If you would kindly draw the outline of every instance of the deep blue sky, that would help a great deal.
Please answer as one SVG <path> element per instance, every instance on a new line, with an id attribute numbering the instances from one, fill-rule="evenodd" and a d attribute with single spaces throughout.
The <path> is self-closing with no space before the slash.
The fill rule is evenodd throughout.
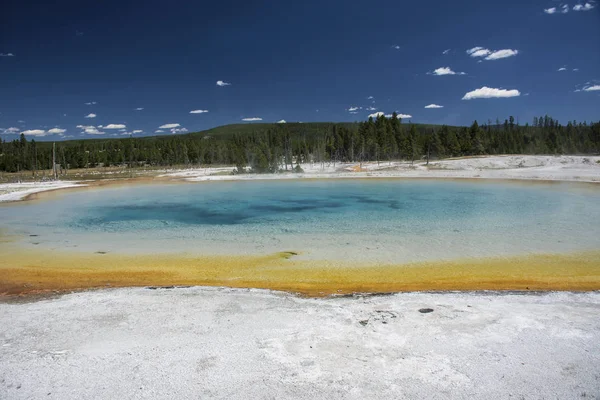
<path id="1" fill-rule="evenodd" d="M 376 109 L 387 114 L 394 111 L 412 116 L 412 122 L 462 124 L 514 115 L 522 123 L 529 122 L 537 115 L 548 114 L 562 121 L 600 120 L 600 86 L 600 4 L 592 1 L 562 3 L 551 0 L 465 1 L 460 2 L 438 1 L 229 1 L 53 1 L 3 0 L 0 5 L 0 132 L 7 140 L 24 131 L 40 140 L 60 140 L 59 132 L 68 137 L 104 137 L 139 130 L 136 135 L 151 135 L 164 124 L 178 124 L 191 132 L 220 125 L 243 122 L 242 118 L 260 118 L 264 121 L 363 121 Z M 488 91 L 513 97 L 462 99 L 467 93 L 483 87 L 510 91 Z M 517 50 L 516 56 L 486 60 L 508 52 L 493 53 L 500 50 Z M 435 75 L 434 70 L 448 67 L 457 75 Z M 466 53 L 473 47 L 483 47 L 478 58 Z M 111 124 L 125 126 L 125 131 L 105 128 Z M 218 80 L 232 83 L 228 86 L 217 86 Z M 209 110 L 205 113 L 189 114 L 193 110 Z M 444 108 L 423 108 L 432 103 Z M 92 112 L 96 118 L 83 118 Z M 354 114 L 347 110 L 358 107 Z"/>

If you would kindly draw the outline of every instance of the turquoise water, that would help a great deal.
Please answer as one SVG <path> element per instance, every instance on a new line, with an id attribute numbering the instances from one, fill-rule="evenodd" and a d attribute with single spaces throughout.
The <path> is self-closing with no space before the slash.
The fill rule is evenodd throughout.
<path id="1" fill-rule="evenodd" d="M 39 201 L 0 206 L 0 228 L 23 236 L 22 245 L 88 251 L 148 253 L 179 252 L 206 254 L 251 254 L 290 250 L 298 251 L 306 258 L 368 260 L 380 262 L 398 262 L 460 257 L 588 250 L 600 249 L 600 191 L 595 187 L 567 184 L 489 183 L 462 181 L 409 180 L 309 180 L 305 181 L 260 181 L 126 186 L 67 192 Z"/>

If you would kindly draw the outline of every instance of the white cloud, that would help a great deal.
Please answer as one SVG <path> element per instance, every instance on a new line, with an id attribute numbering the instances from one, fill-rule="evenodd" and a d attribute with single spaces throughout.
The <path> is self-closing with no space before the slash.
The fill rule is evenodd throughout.
<path id="1" fill-rule="evenodd" d="M 159 126 L 159 129 L 169 129 L 181 127 L 179 123 L 168 123 L 170 124 L 166 124 Z"/>
<path id="2" fill-rule="evenodd" d="M 434 104 L 430 104 L 426 106 L 423 108 L 430 109 L 437 109 L 445 107 L 440 105 Z"/>
<path id="3" fill-rule="evenodd" d="M 141 111 L 145 109 L 143 107 L 139 107 L 134 110 L 139 111 Z"/>
<path id="4" fill-rule="evenodd" d="M 556 7 L 551 7 L 553 8 L 544 9 L 544 12 L 547 14 L 554 14 L 556 11 L 557 10 Z"/>
<path id="5" fill-rule="evenodd" d="M 160 130 L 156 130 L 155 133 L 162 133 L 165 131 L 158 129 Z"/>
<path id="6" fill-rule="evenodd" d="M 370 100 L 374 99 L 374 97 L 372 96 L 368 96 L 367 99 Z"/>
<path id="7" fill-rule="evenodd" d="M 125 129 L 126 127 L 126 125 L 122 124 L 110 124 L 103 127 L 105 129 Z M 100 127 L 102 127 L 101 125 Z"/>
<path id="8" fill-rule="evenodd" d="M 495 60 L 509 57 L 514 56 L 516 56 L 519 52 L 518 50 L 510 49 L 501 49 L 503 50 L 498 50 L 494 51 L 486 57 L 485 56 L 485 60 Z"/>
<path id="9" fill-rule="evenodd" d="M 463 96 L 462 100 L 468 100 L 482 98 L 506 98 L 520 96 L 520 92 L 516 89 L 510 90 L 494 88 L 490 88 L 485 86 L 483 87 L 472 91 L 467 93 Z"/>
<path id="10" fill-rule="evenodd" d="M 28 136 L 44 136 L 46 135 L 46 131 L 45 130 L 35 129 L 34 130 L 30 130 L 22 131 L 21 134 Z"/>
<path id="11" fill-rule="evenodd" d="M 357 109 L 361 108 L 363 107 L 352 106 L 348 109 L 349 112 L 353 112 L 359 110 Z"/>
<path id="12" fill-rule="evenodd" d="M 398 45 L 393 45 L 392 47 L 397 50 L 401 49 L 400 48 L 400 46 Z"/>
<path id="13" fill-rule="evenodd" d="M 97 115 L 93 113 L 91 113 L 86 116 L 83 118 L 95 118 Z"/>
<path id="14" fill-rule="evenodd" d="M 442 54 L 445 55 L 449 53 L 451 49 L 447 49 L 443 51 Z"/>
<path id="15" fill-rule="evenodd" d="M 566 71 L 566 68 L 564 67 L 562 67 L 557 70 L 558 72 L 562 71 Z"/>
<path id="16" fill-rule="evenodd" d="M 283 119 L 277 122 L 278 123 L 283 124 L 287 123 L 287 121 Z"/>
<path id="17" fill-rule="evenodd" d="M 84 104 L 87 105 L 89 106 L 90 105 L 94 105 L 98 104 L 94 101 L 92 102 L 88 102 Z"/>
<path id="18" fill-rule="evenodd" d="M 82 132 L 83 135 L 83 133 L 91 135 L 101 135 L 105 133 L 105 132 L 100 131 L 94 126 L 77 125 L 77 128 L 81 129 L 85 132 Z"/>
<path id="19" fill-rule="evenodd" d="M 574 68 L 573 67 L 572 71 L 576 72 L 580 70 L 578 68 Z"/>
<path id="20" fill-rule="evenodd" d="M 593 4 L 589 3 L 586 2 L 584 5 L 580 4 L 573 6 L 573 10 L 576 11 L 587 11 L 591 10 L 595 7 Z"/>
<path id="21" fill-rule="evenodd" d="M 441 67 L 436 69 L 431 73 L 438 76 L 449 75 L 466 75 L 466 73 L 462 72 L 457 72 L 453 71 L 450 67 Z"/>
<path id="22" fill-rule="evenodd" d="M 189 130 L 184 127 L 181 128 L 176 128 L 170 129 L 171 133 L 174 134 L 181 133 L 185 133 Z"/>
<path id="23" fill-rule="evenodd" d="M 127 129 L 120 129 L 118 130 L 122 132 L 127 131 Z"/>
<path id="24" fill-rule="evenodd" d="M 226 86 L 232 85 L 230 84 L 232 83 L 225 82 L 221 80 L 218 80 L 216 83 L 216 85 L 221 87 Z"/>
<path id="25" fill-rule="evenodd" d="M 189 114 L 198 114 L 207 113 L 210 111 L 206 110 L 193 110 L 189 112 L 191 113 Z"/>
<path id="26" fill-rule="evenodd" d="M 124 131 L 126 132 L 122 132 L 120 135 L 124 136 L 126 135 L 130 135 L 134 132 L 128 132 Z"/>
<path id="27" fill-rule="evenodd" d="M 139 133 L 143 133 L 143 130 L 133 130 L 132 133 L 134 134 Z"/>
<path id="28" fill-rule="evenodd" d="M 561 13 L 564 14 L 568 13 L 569 11 L 569 6 L 566 4 L 565 4 L 561 6 L 562 8 Z"/>
<path id="29" fill-rule="evenodd" d="M 62 134 L 66 132 L 66 129 L 54 128 L 51 129 L 47 131 L 48 134 Z"/>
<path id="30" fill-rule="evenodd" d="M 19 132 L 20 130 L 19 128 L 15 127 L 10 127 L 8 128 L 3 130 L 3 133 L 6 134 L 15 134 Z"/>
<path id="31" fill-rule="evenodd" d="M 253 117 L 249 118 L 243 118 L 242 121 L 250 122 L 255 121 L 262 121 L 262 118 L 258 117 Z"/>
<path id="32" fill-rule="evenodd" d="M 14 54 L 12 53 L 0 53 L 0 57 L 14 57 Z"/>
<path id="33" fill-rule="evenodd" d="M 375 112 L 377 113 L 373 113 L 368 116 L 369 118 L 373 118 L 375 119 L 380 116 L 384 115 L 384 113 L 382 112 Z"/>
<path id="34" fill-rule="evenodd" d="M 378 109 L 375 107 L 371 107 L 373 106 L 365 108 L 365 110 L 370 111 L 374 111 Z"/>
<path id="35" fill-rule="evenodd" d="M 490 50 L 479 46 L 466 50 L 466 52 L 472 57 L 481 57 L 489 55 L 491 52 Z"/>
<path id="36" fill-rule="evenodd" d="M 358 114 L 358 111 L 351 111 L 348 113 L 353 114 Z"/>
<path id="37" fill-rule="evenodd" d="M 600 85 L 592 85 L 594 86 L 590 86 L 583 88 L 583 91 L 600 91 Z"/>
<path id="38" fill-rule="evenodd" d="M 412 116 L 407 114 L 397 114 L 397 118 L 400 119 L 407 119 L 412 118 Z M 392 118 L 393 116 L 393 114 L 386 114 L 385 117 L 388 118 Z"/>
<path id="39" fill-rule="evenodd" d="M 485 60 L 496 60 L 513 56 L 517 55 L 520 52 L 517 50 L 510 49 L 492 50 L 478 46 L 473 48 L 466 50 L 466 53 L 475 58 L 478 57 L 485 57 Z"/>

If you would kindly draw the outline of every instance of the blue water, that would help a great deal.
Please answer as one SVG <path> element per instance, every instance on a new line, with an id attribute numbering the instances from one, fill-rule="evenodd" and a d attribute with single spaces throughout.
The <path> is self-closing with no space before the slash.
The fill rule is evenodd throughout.
<path id="1" fill-rule="evenodd" d="M 87 251 L 229 253 L 258 253 L 287 250 L 300 251 L 305 257 L 350 259 L 388 262 L 458 257 L 600 249 L 600 190 L 593 187 L 570 184 L 525 184 L 422 180 L 307 180 L 303 181 L 262 181 L 124 186 L 62 193 L 44 200 L 0 207 L 0 228 L 23 236 L 25 244 Z"/>

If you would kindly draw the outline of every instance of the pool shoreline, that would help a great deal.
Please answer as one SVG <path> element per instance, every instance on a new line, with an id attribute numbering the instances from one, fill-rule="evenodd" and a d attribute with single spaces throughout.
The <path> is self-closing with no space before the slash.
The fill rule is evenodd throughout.
<path id="1" fill-rule="evenodd" d="M 114 254 L 71 253 L 66 251 L 38 252 L 27 250 L 19 253 L 14 251 L 0 262 L 0 268 L 3 278 L 0 284 L 0 298 L 13 298 L 117 287 L 178 287 L 203 286 L 275 290 L 313 298 L 371 293 L 376 294 L 410 292 L 534 291 L 546 292 L 555 291 L 584 292 L 600 290 L 600 251 L 594 251 L 566 254 L 541 254 L 507 257 L 447 260 L 393 265 L 351 264 L 326 261 L 318 262 L 294 259 L 290 252 L 249 256 L 156 256 L 129 256 Z"/>
<path id="2" fill-rule="evenodd" d="M 314 180 L 347 179 L 419 179 L 460 180 L 526 182 L 600 184 L 600 156 L 519 156 L 503 155 L 499 156 L 467 157 L 433 161 L 428 165 L 421 161 L 411 164 L 407 162 L 365 162 L 363 171 L 355 172 L 352 167 L 360 164 L 354 163 L 328 164 L 321 167 L 315 164 L 306 164 L 302 166 L 307 170 L 302 173 L 285 172 L 274 174 L 252 174 L 232 175 L 233 167 L 213 167 L 155 171 L 150 175 L 90 180 L 59 181 L 59 186 L 82 185 L 78 187 L 43 187 L 47 182 L 16 184 L 0 184 L 0 204 L 5 203 L 38 199 L 51 192 L 118 185 L 131 185 L 153 183 L 196 183 L 205 182 Z M 19 190 L 10 192 L 18 185 L 23 185 L 23 195 L 19 196 Z M 2 194 L 3 188 L 10 188 L 8 193 Z M 33 187 L 36 192 L 32 193 L 25 189 Z"/>

